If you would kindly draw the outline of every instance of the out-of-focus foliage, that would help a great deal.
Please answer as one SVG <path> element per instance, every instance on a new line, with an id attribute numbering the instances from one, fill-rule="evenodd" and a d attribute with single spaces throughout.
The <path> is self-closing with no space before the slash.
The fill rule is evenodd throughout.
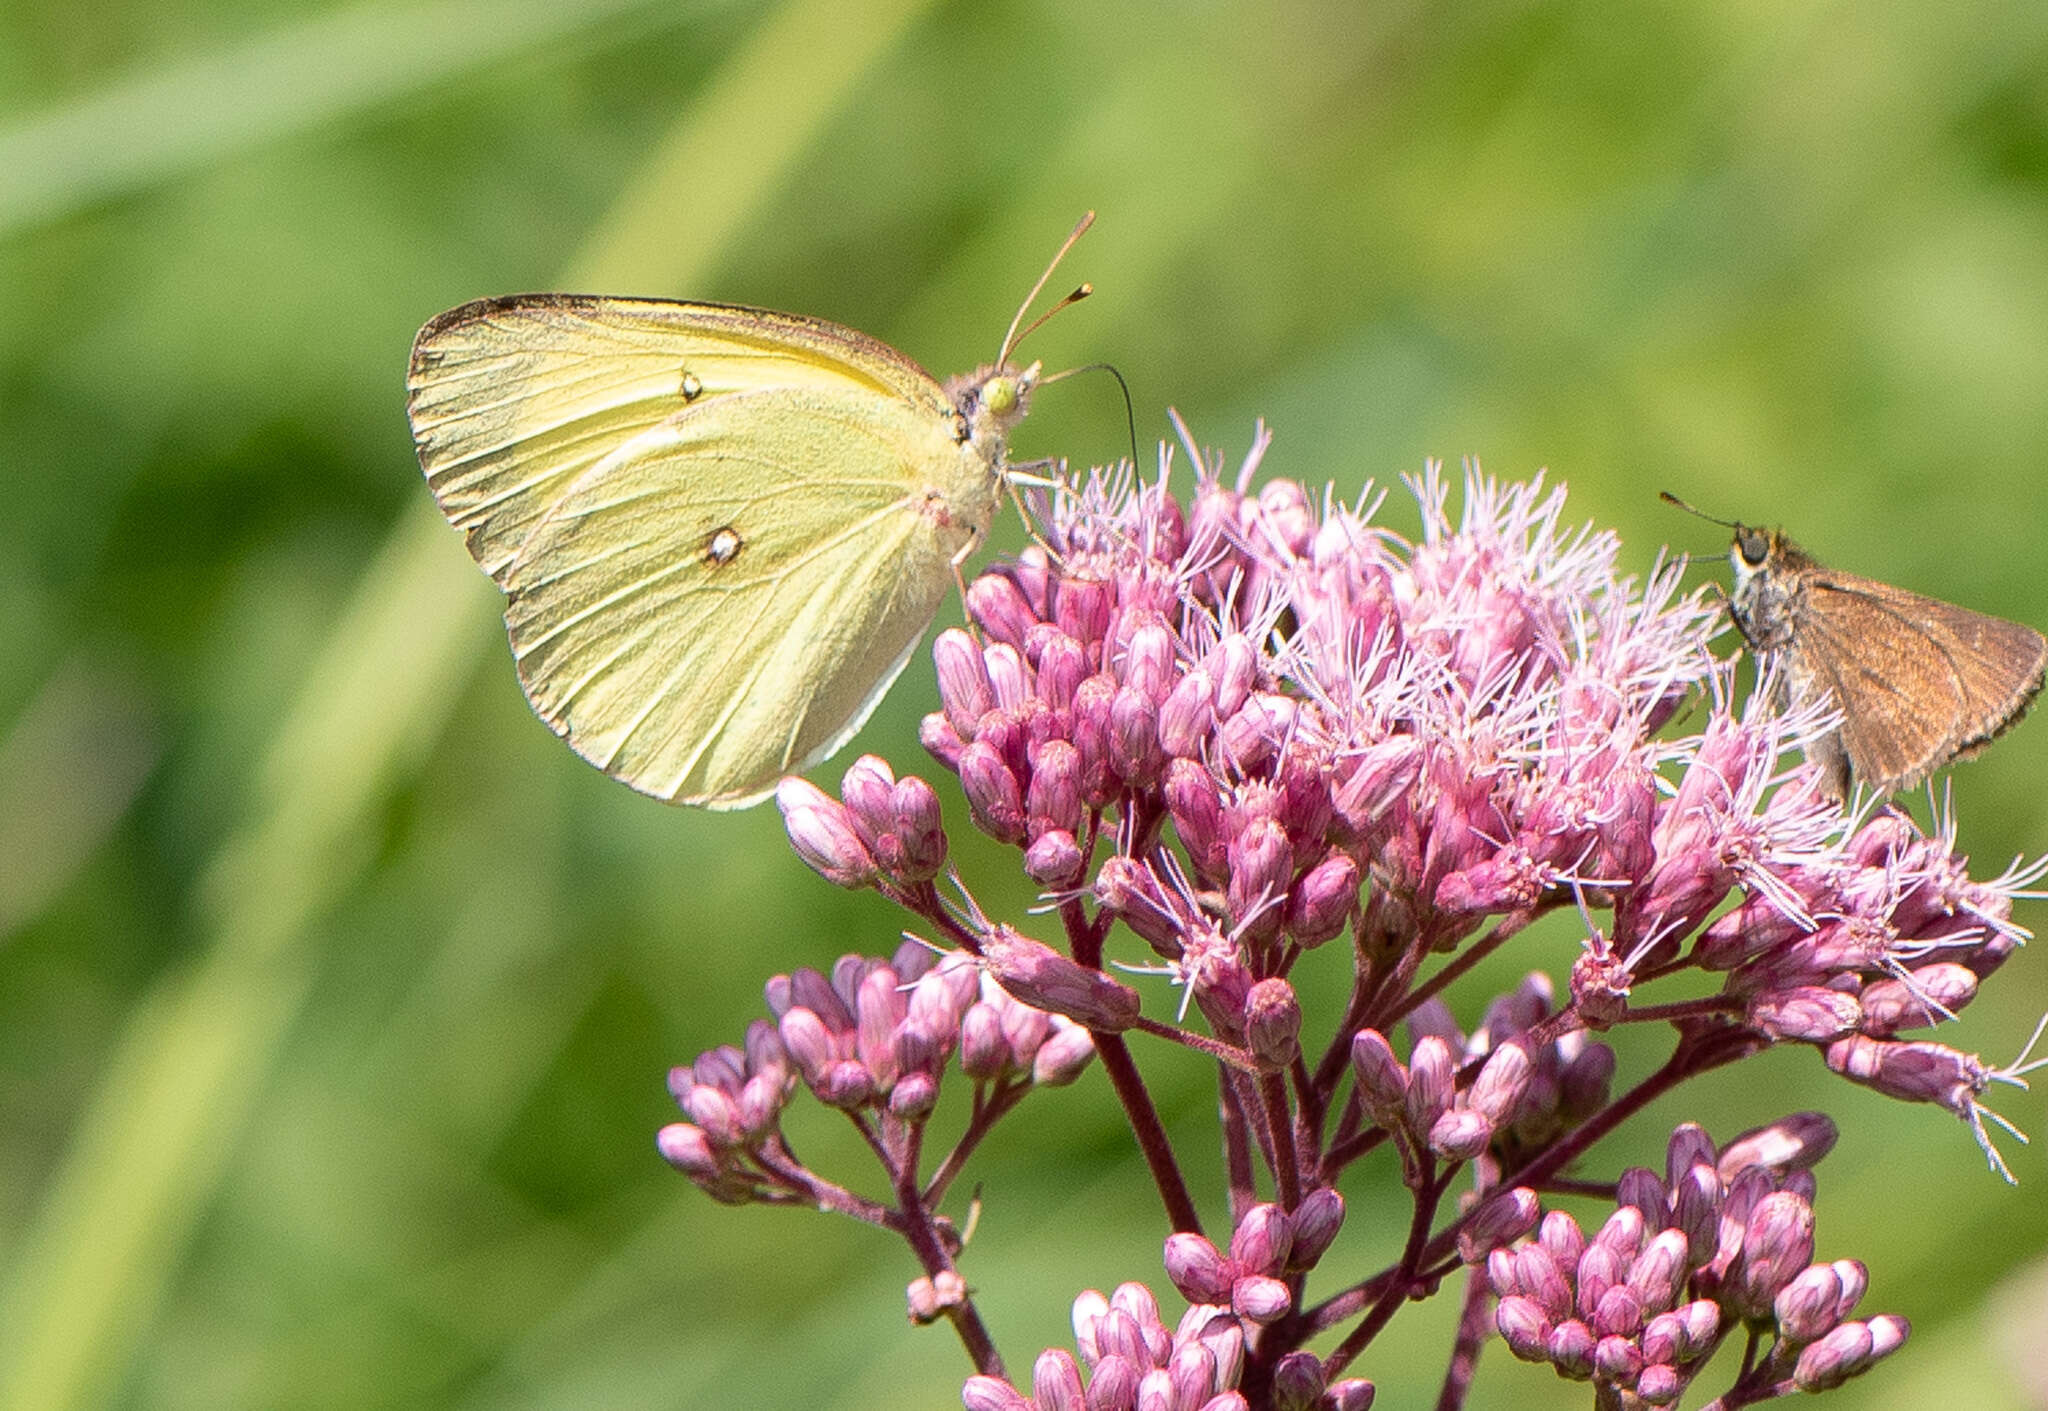
<path id="1" fill-rule="evenodd" d="M 1718 513 L 1782 522 L 1823 560 L 2044 626 L 2048 493 L 2048 10 L 2036 3 L 1232 5 L 459 0 L 351 5 L 27 2 L 0 16 L 0 1329 L 0 1395 L 19 1407 L 892 1407 L 951 1404 L 966 1364 L 946 1332 L 903 1326 L 901 1247 L 813 1213 L 713 1208 L 653 1156 L 665 1066 L 739 1035 L 768 972 L 895 944 L 886 906 L 830 890 L 789 856 L 774 815 L 667 811 L 578 764 L 524 709 L 494 621 L 494 595 L 427 504 L 402 416 L 405 347 L 425 317 L 475 295 L 569 284 L 793 307 L 868 329 L 943 374 L 989 358 L 1018 297 L 1082 209 L 1102 216 L 1064 273 L 1100 291 L 1033 340 L 1050 365 L 1111 359 L 1130 379 L 1145 453 L 1176 405 L 1206 443 L 1242 450 L 1259 415 L 1275 424 L 1274 470 L 1351 489 L 1443 456 L 1568 479 L 1576 514 L 1620 526 L 1642 566 L 1662 541 L 1718 555 L 1722 534 L 1655 503 L 1667 487 Z M 1723 1135 L 1796 1106 L 1828 1104 L 1846 1139 L 1821 1172 L 1820 1224 L 1875 1265 L 1873 1301 L 1913 1317 L 1915 1346 L 1832 1404 L 2023 1405 L 1989 1316 L 2039 1323 L 2048 1168 L 2022 1152 L 2017 1194 L 1994 1181 L 1950 1119 L 1857 1093 L 1790 1053 L 1653 1115 L 1698 1114 Z M 1099 1081 L 1033 1099 L 980 1157 L 986 1211 L 965 1268 L 1014 1367 L 1061 1339 L 1074 1291 L 1157 1274 L 1161 1221 Z M 1965 846 L 1990 865 L 2048 844 L 2048 726 L 2032 725 L 1954 777 Z M 1123 453 L 1123 410 L 1106 378 L 1043 395 L 1019 451 L 1099 462 Z M 1454 1300 L 1438 1299 L 1360 1365 L 1393 1407 L 1433 1398 Z M 2002 1059 L 2026 1032 L 2043 965 L 2023 955 L 1956 1037 Z M 858 743 L 912 769 L 931 676 L 920 661 Z M 1578 1405 L 1580 1395 L 1492 1351 L 1474 1404 Z M 1208 1074 L 1191 1055 L 1152 1054 L 1170 1114 L 1206 1124 Z M 1020 910 L 1029 894 L 961 825 L 959 854 L 985 905 Z M 812 1166 L 860 1169 L 847 1133 L 822 1120 L 803 1133 Z M 1560 934 L 1487 973 L 1569 960 Z M 2003 1108 L 2039 1130 L 2042 1106 L 2016 1095 Z"/>

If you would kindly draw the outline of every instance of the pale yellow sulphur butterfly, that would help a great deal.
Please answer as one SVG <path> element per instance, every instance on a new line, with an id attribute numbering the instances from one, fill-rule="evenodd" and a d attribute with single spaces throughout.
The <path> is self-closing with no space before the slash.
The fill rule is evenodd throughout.
<path id="1" fill-rule="evenodd" d="M 732 809 L 764 799 L 780 778 L 832 755 L 859 729 L 913 653 L 965 558 L 987 534 L 1005 482 L 1008 431 L 1023 417 L 1040 369 L 1009 367 L 1022 309 L 994 365 L 944 386 L 888 345 L 825 320 L 730 305 L 544 294 L 482 300 L 447 311 L 422 328 L 411 351 L 408 410 L 422 466 L 439 507 L 507 597 L 506 623 L 522 686 L 536 713 L 586 759 L 640 791 L 673 802 Z"/>

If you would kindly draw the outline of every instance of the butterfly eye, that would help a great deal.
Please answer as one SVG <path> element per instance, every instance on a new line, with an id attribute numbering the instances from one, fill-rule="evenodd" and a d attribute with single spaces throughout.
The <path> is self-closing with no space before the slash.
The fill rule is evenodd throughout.
<path id="1" fill-rule="evenodd" d="M 1745 564 L 1752 568 L 1761 566 L 1768 555 L 1768 537 L 1760 531 L 1739 527 L 1736 536 L 1736 546 Z"/>
<path id="2" fill-rule="evenodd" d="M 1017 409 L 1020 399 L 1020 389 L 1016 379 L 1007 375 L 990 378 L 981 389 L 981 400 L 984 407 L 997 416 L 1007 416 Z"/>

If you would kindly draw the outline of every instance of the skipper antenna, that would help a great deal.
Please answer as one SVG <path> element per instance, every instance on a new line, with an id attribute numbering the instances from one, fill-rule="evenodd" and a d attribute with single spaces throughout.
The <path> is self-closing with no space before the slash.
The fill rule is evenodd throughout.
<path id="1" fill-rule="evenodd" d="M 998 368 L 1007 366 L 1011 356 L 1022 339 L 1040 326 L 1054 314 L 1089 295 L 1093 286 L 1084 283 L 1020 333 L 1019 329 L 1029 308 L 1045 287 L 1059 263 L 1094 222 L 1095 213 L 1089 210 L 1076 224 L 1020 306 L 1007 332 L 996 362 Z"/>
<path id="2" fill-rule="evenodd" d="M 1722 519 L 1706 514 L 1668 491 L 1659 491 L 1659 498 L 1665 502 L 1707 522 L 1733 530 L 1741 531 L 1747 527 L 1735 522 Z"/>

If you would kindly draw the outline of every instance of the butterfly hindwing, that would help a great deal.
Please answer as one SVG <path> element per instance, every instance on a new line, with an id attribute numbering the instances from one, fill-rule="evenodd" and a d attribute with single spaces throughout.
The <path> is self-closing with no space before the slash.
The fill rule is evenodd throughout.
<path id="1" fill-rule="evenodd" d="M 556 497 L 504 571 L 508 625 L 523 684 L 536 711 L 582 755 L 641 791 L 678 802 L 737 807 L 764 795 L 780 777 L 828 754 L 858 727 L 902 665 L 953 581 L 951 562 L 973 527 L 938 523 L 927 512 L 923 467 L 960 461 L 948 422 L 899 400 L 841 388 L 778 387 L 710 400 L 650 428 L 583 472 Z"/>

